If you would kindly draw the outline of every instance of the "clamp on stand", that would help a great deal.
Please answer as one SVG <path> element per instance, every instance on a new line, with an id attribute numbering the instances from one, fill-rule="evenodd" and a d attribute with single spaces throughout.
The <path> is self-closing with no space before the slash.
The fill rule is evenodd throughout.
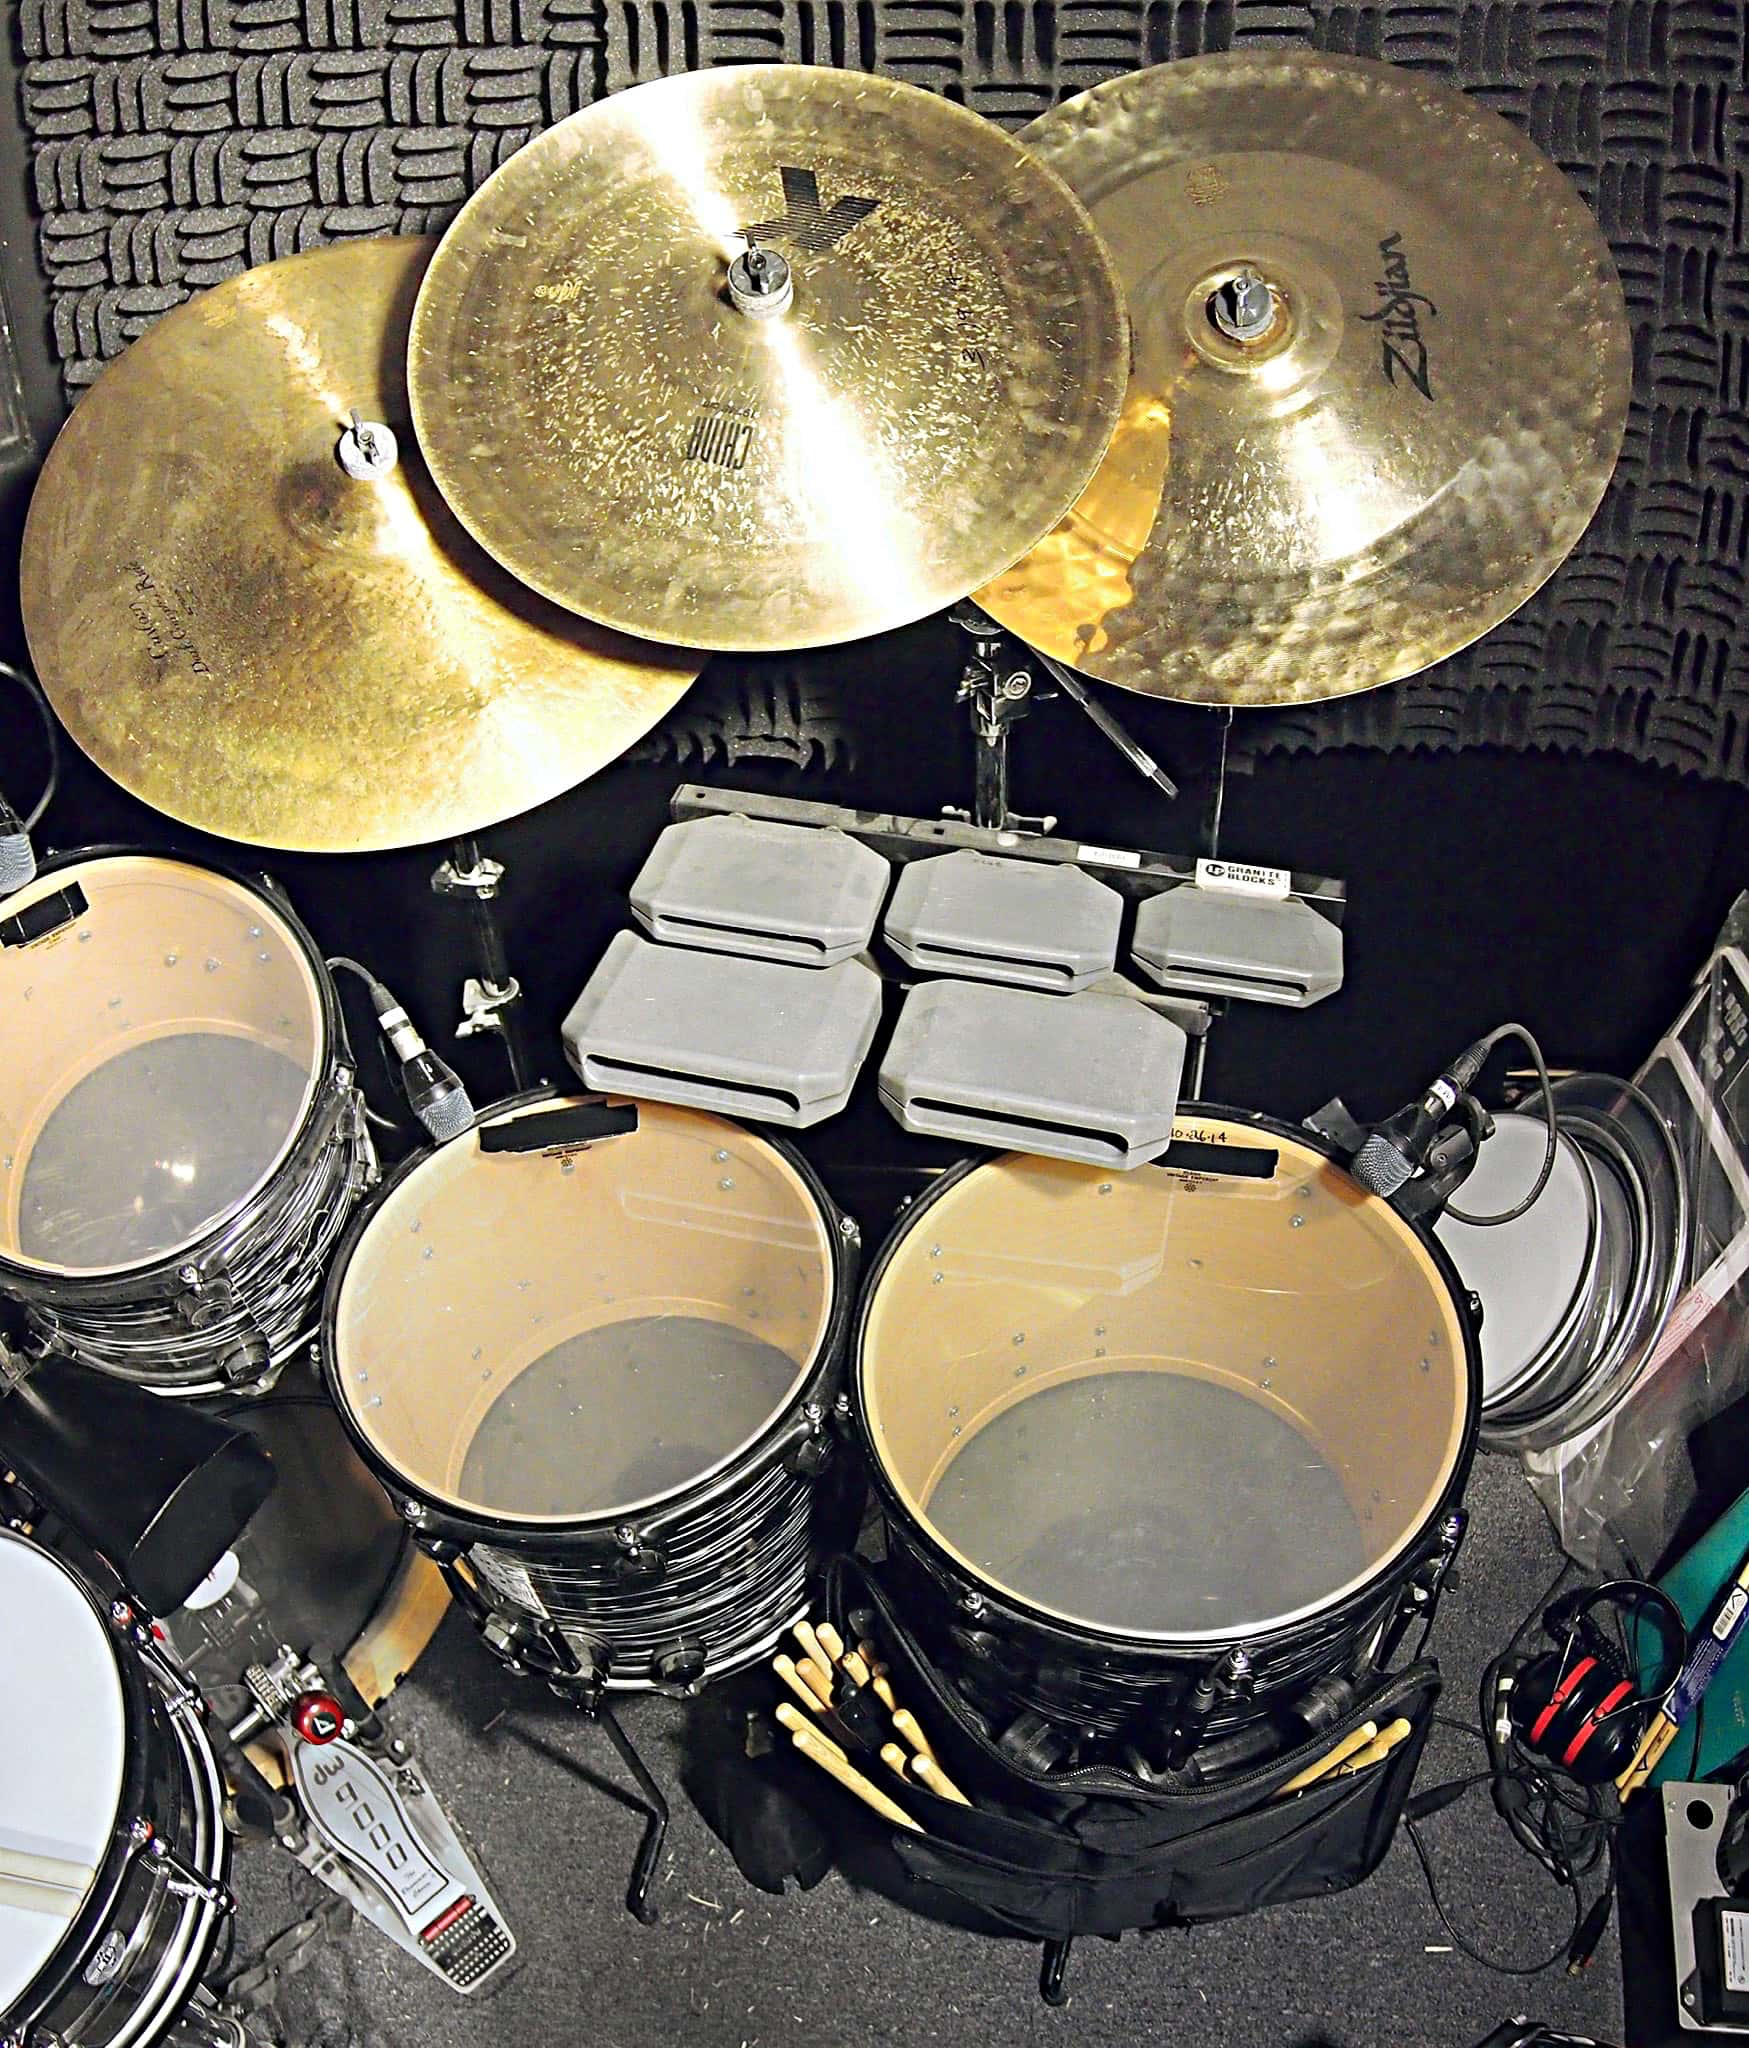
<path id="1" fill-rule="evenodd" d="M 1013 664 L 1006 658 L 1006 635 L 979 607 L 967 600 L 953 607 L 948 616 L 971 640 L 971 649 L 961 673 L 956 700 L 969 705 L 976 750 L 974 807 L 968 818 L 975 825 L 1001 831 L 1053 832 L 1058 819 L 1051 815 L 1023 816 L 1008 809 L 1008 738 L 1012 727 L 1027 715 L 1035 701 L 1050 701 L 1050 693 L 1035 700 L 1032 664 L 1036 662 L 1130 764 L 1170 799 L 1179 795 L 1176 785 L 1109 710 L 1095 699 L 1072 670 L 1036 649 L 1025 649 L 1025 660 Z M 956 809 L 947 815 L 968 816 Z"/>
<path id="2" fill-rule="evenodd" d="M 432 891 L 440 897 L 468 904 L 476 955 L 481 973 L 465 979 L 462 994 L 463 1017 L 455 1032 L 459 1039 L 490 1033 L 500 1038 L 511 1070 L 513 1092 L 521 1093 L 534 1084 L 519 1013 L 523 993 L 519 982 L 510 972 L 501 923 L 496 907 L 505 870 L 502 863 L 484 856 L 472 836 L 459 839 L 431 877 Z"/>

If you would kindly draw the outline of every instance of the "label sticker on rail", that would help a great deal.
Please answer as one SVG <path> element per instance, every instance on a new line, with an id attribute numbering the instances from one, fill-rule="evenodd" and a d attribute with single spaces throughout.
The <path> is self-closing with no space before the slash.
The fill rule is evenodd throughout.
<path id="1" fill-rule="evenodd" d="M 1196 864 L 1196 887 L 1277 900 L 1287 899 L 1292 892 L 1290 871 L 1273 867 L 1198 857 Z"/>

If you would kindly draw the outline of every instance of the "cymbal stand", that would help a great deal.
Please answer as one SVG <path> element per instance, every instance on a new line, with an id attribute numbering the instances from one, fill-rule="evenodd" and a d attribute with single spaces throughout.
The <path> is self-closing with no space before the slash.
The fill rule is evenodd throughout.
<path id="1" fill-rule="evenodd" d="M 971 812 L 951 811 L 979 826 L 1002 831 L 1051 833 L 1057 822 L 1055 816 L 1023 816 L 1008 808 L 1008 738 L 1014 726 L 1031 711 L 1034 699 L 1035 662 L 1137 771 L 1171 799 L 1179 794 L 1175 783 L 1070 669 L 1039 651 L 1023 647 L 1020 662 L 1009 660 L 1005 632 L 968 599 L 953 608 L 948 616 L 972 642 L 959 681 L 958 701 L 969 706 L 975 746 L 974 806 Z"/>
<path id="2" fill-rule="evenodd" d="M 457 838 L 449 855 L 432 874 L 431 887 L 437 896 L 467 904 L 479 974 L 465 979 L 462 994 L 463 1017 L 456 1029 L 458 1039 L 491 1033 L 501 1041 L 511 1072 L 513 1092 L 520 1093 L 534 1085 L 521 1019 L 522 990 L 519 981 L 511 974 L 497 904 L 505 869 L 502 863 L 483 855 L 475 837 Z"/>

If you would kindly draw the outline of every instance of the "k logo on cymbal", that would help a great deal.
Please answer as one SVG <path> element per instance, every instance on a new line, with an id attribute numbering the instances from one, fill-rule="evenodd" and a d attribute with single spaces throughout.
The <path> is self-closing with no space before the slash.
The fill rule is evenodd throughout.
<path id="1" fill-rule="evenodd" d="M 820 253 L 833 247 L 879 208 L 878 199 L 848 194 L 838 197 L 829 211 L 823 208 L 816 173 L 804 167 L 785 165 L 780 167 L 785 206 L 784 216 L 755 223 L 740 231 L 749 242 L 768 243 L 787 241 L 804 253 Z"/>

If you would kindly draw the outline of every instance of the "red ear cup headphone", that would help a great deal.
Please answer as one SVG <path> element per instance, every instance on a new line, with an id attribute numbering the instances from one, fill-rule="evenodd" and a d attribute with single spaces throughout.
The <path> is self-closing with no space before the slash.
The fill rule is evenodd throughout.
<path id="1" fill-rule="evenodd" d="M 1619 1609 L 1630 1628 L 1643 1608 L 1656 1607 L 1674 1634 L 1676 1661 L 1666 1666 L 1665 1685 L 1680 1666 L 1687 1630 L 1676 1604 L 1661 1589 L 1638 1580 L 1616 1580 L 1566 1596 L 1545 1610 L 1543 1626 L 1557 1647 L 1530 1658 L 1513 1673 L 1502 1672 L 1496 1686 L 1500 1706 L 1518 1745 L 1581 1784 L 1599 1784 L 1619 1776 L 1629 1765 L 1662 1690 L 1644 1691 L 1640 1673 L 1629 1671 L 1621 1650 L 1592 1617 L 1599 1605 Z"/>

